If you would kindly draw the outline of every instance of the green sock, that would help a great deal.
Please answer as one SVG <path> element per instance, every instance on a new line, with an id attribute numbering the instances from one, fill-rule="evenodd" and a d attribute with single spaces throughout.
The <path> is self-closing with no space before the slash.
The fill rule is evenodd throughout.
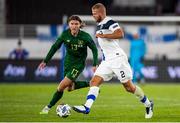
<path id="1" fill-rule="evenodd" d="M 56 91 L 53 96 L 53 97 L 50 102 L 48 106 L 50 108 L 55 105 L 55 104 L 58 102 L 59 98 L 60 100 L 63 95 L 63 91 L 61 92 Z"/>
<path id="2" fill-rule="evenodd" d="M 89 87 L 89 82 L 85 81 L 76 81 L 74 82 L 75 84 L 75 88 L 73 89 L 78 89 L 86 87 Z"/>

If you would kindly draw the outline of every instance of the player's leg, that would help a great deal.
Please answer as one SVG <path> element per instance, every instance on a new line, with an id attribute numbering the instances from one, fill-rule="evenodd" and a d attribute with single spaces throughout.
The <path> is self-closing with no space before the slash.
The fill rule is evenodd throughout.
<path id="1" fill-rule="evenodd" d="M 76 80 L 80 73 L 81 73 L 82 69 L 74 68 L 74 67 L 71 69 L 66 73 L 65 71 L 66 75 L 66 77 L 61 81 L 58 87 L 58 89 L 56 93 L 54 95 L 48 106 L 48 107 L 52 108 L 51 107 L 55 105 L 58 100 L 63 96 L 63 91 L 67 88 L 71 87 L 72 86 L 74 81 Z"/>
<path id="2" fill-rule="evenodd" d="M 72 84 L 72 80 L 68 79 L 70 78 L 65 77 L 59 84 L 57 88 L 57 91 L 54 93 L 52 98 L 48 105 L 44 107 L 42 111 L 41 110 L 40 114 L 48 114 L 48 113 L 52 106 L 53 106 L 62 98 L 63 94 L 63 93 L 65 89 L 66 88 Z"/>
<path id="3" fill-rule="evenodd" d="M 99 76 L 96 75 L 91 79 L 90 84 L 90 88 L 88 93 L 87 96 L 85 104 L 82 106 L 73 106 L 73 110 L 75 110 L 77 112 L 87 114 L 90 112 L 90 109 L 94 102 L 98 96 L 99 92 L 99 87 L 103 80 L 103 78 Z"/>
<path id="4" fill-rule="evenodd" d="M 88 87 L 90 86 L 90 83 L 87 81 L 76 81 L 74 82 L 75 84 L 74 88 L 75 90 L 78 89 Z"/>
<path id="5" fill-rule="evenodd" d="M 68 91 L 71 91 L 82 88 L 89 87 L 89 82 L 87 81 L 76 81 L 76 78 L 81 74 L 84 69 L 85 65 L 84 67 L 84 64 L 76 64 L 78 65 L 73 65 L 73 69 L 72 67 L 70 71 L 72 72 L 68 72 L 68 76 L 72 81 L 73 79 L 73 81 L 72 85 L 67 88 Z"/>
<path id="6" fill-rule="evenodd" d="M 112 69 L 111 71 L 107 66 L 105 62 L 102 62 L 97 69 L 95 73 L 93 78 L 91 79 L 90 84 L 90 88 L 88 93 L 87 96 L 85 104 L 82 106 L 74 106 L 73 109 L 78 112 L 81 113 L 88 114 L 90 111 L 90 109 L 94 102 L 97 98 L 99 93 L 99 87 L 103 81 L 107 81 L 111 79 L 113 75 Z"/>
<path id="7" fill-rule="evenodd" d="M 91 86 L 89 85 L 91 84 L 87 81 L 74 81 L 71 86 L 70 86 L 66 89 L 69 91 L 71 91 L 83 88 Z"/>
<path id="8" fill-rule="evenodd" d="M 146 108 L 146 111 L 145 118 L 151 118 L 153 115 L 153 102 L 151 101 L 149 101 L 148 97 L 144 94 L 143 90 L 138 86 L 133 84 L 130 79 L 129 81 L 128 79 L 128 81 L 123 83 L 123 85 L 126 90 L 127 91 L 134 94 L 135 96 L 139 98 L 139 100 L 143 103 Z"/>
<path id="9" fill-rule="evenodd" d="M 90 109 L 93 103 L 98 96 L 98 95 L 100 91 L 99 92 L 99 87 L 102 83 L 104 81 L 102 77 L 97 75 L 96 75 L 91 79 L 90 83 L 90 87 L 86 100 L 87 98 L 85 105 L 87 107 Z"/>
<path id="10" fill-rule="evenodd" d="M 134 84 L 133 84 L 131 80 L 132 80 L 132 71 L 128 62 L 127 59 L 121 59 L 119 62 L 123 63 L 120 65 L 122 66 L 116 69 L 113 69 L 113 71 L 117 76 L 119 80 L 120 80 L 124 87 L 128 92 L 132 93 L 137 96 L 144 105 L 145 105 L 146 109 L 146 116 L 144 117 L 149 118 L 151 118 L 153 114 L 152 109 L 153 111 L 153 103 L 149 101 L 149 100 L 145 95 L 141 88 Z"/>
<path id="11" fill-rule="evenodd" d="M 127 81 L 122 83 L 127 92 L 128 92 L 132 93 L 138 97 L 143 104 L 147 107 L 149 107 L 151 104 L 149 100 L 145 95 L 141 88 L 139 86 L 135 85 L 130 81 L 132 80 L 127 80 Z"/>

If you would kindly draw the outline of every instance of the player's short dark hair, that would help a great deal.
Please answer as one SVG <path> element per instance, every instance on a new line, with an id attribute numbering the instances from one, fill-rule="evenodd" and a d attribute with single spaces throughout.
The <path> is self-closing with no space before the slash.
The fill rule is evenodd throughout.
<path id="1" fill-rule="evenodd" d="M 69 23 L 71 20 L 75 20 L 80 22 L 81 26 L 80 28 L 84 27 L 85 25 L 85 23 L 81 20 L 79 16 L 75 15 L 73 15 L 69 17 L 67 22 Z"/>

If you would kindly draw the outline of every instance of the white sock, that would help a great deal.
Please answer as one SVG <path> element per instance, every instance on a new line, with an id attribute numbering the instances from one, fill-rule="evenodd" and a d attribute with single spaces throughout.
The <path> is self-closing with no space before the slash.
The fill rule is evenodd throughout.
<path id="1" fill-rule="evenodd" d="M 146 107 L 150 107 L 151 104 L 149 100 L 144 94 L 144 93 L 141 88 L 136 85 L 136 89 L 134 93 L 140 100 L 145 106 Z"/>
<path id="2" fill-rule="evenodd" d="M 97 97 L 99 93 L 99 87 L 95 86 L 91 86 L 93 87 L 90 87 L 90 89 L 88 93 L 87 98 L 85 105 L 86 107 L 91 108 L 91 107 L 93 103 Z"/>

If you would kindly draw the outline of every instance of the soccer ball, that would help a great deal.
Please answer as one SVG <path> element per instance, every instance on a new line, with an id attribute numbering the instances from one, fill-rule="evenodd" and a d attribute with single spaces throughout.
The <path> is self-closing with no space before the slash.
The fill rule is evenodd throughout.
<path id="1" fill-rule="evenodd" d="M 66 118 L 67 117 L 70 115 L 71 115 L 71 107 L 67 104 L 61 104 L 57 106 L 56 111 L 57 115 L 60 117 Z"/>

